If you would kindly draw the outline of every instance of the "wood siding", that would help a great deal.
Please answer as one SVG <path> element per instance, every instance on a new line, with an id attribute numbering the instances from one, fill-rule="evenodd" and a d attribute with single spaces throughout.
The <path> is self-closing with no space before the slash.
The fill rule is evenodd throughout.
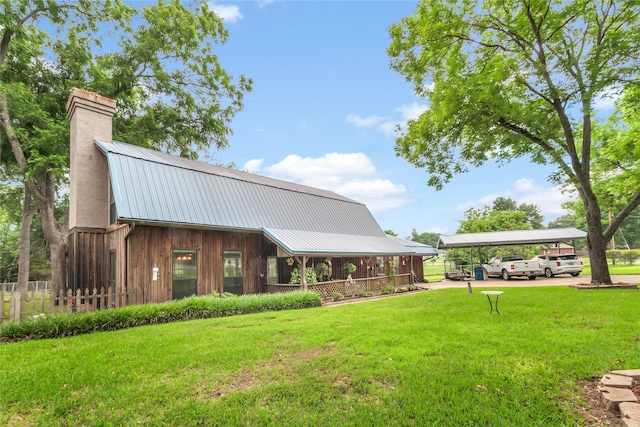
<path id="1" fill-rule="evenodd" d="M 75 228 L 70 231 L 68 243 L 68 280 L 67 287 L 75 292 L 78 289 L 89 289 L 107 287 L 106 278 L 105 232 L 102 230 Z"/>
<path id="2" fill-rule="evenodd" d="M 88 229 L 72 229 L 69 241 L 69 288 L 73 290 L 109 288 L 109 256 L 115 257 L 115 278 L 114 294 L 127 301 L 115 301 L 115 306 L 172 300 L 172 251 L 178 249 L 197 251 L 197 295 L 206 295 L 216 292 L 223 292 L 223 251 L 241 251 L 243 263 L 243 294 L 266 292 L 266 257 L 277 254 L 277 247 L 259 233 L 249 233 L 146 226 L 132 226 L 121 224 L 110 227 L 107 231 Z M 331 276 L 333 280 L 346 280 L 347 274 L 343 266 L 347 261 L 356 265 L 357 270 L 353 275 L 353 279 L 376 278 L 376 257 L 349 257 L 345 258 L 331 258 Z M 417 280 L 423 280 L 422 256 L 400 257 L 398 274 L 410 274 L 412 267 Z M 288 283 L 295 265 L 289 266 L 286 258 L 278 258 L 279 283 Z M 308 258 L 307 269 L 320 262 L 325 262 L 326 257 Z M 157 280 L 153 280 L 153 267 L 158 268 Z"/>
<path id="3" fill-rule="evenodd" d="M 223 251 L 242 251 L 243 269 L 243 294 L 250 294 L 264 292 L 264 283 L 266 279 L 259 274 L 266 274 L 266 253 L 275 253 L 276 247 L 259 234 L 187 229 L 162 227 L 136 226 L 128 236 L 128 264 L 127 287 L 132 299 L 131 303 L 162 302 L 172 299 L 172 249 L 192 249 L 197 251 L 198 266 L 197 281 L 197 295 L 206 295 L 215 292 L 223 292 Z M 153 267 L 158 267 L 158 277 L 156 281 L 151 280 Z"/>

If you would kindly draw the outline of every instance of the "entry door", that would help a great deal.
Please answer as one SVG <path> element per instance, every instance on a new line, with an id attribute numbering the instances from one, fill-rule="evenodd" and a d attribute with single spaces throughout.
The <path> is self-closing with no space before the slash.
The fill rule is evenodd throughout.
<path id="1" fill-rule="evenodd" d="M 224 251 L 223 256 L 223 291 L 239 295 L 243 295 L 243 278 L 242 271 L 243 273 L 242 252 L 238 251 Z"/>
<path id="2" fill-rule="evenodd" d="M 172 250 L 172 299 L 179 299 L 193 295 L 197 295 L 197 252 L 194 250 L 181 250 Z"/>

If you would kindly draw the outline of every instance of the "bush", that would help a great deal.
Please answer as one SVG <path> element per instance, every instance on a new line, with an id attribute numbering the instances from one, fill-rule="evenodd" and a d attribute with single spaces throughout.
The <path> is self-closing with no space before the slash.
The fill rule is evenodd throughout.
<path id="1" fill-rule="evenodd" d="M 358 297 L 362 298 L 366 297 L 370 297 L 374 295 L 374 293 L 370 291 L 362 291 L 358 293 Z"/>
<path id="2" fill-rule="evenodd" d="M 615 265 L 616 265 L 616 261 L 622 257 L 622 255 L 621 251 L 615 250 L 607 250 L 606 253 L 606 257 L 612 260 L 612 264 Z"/>
<path id="3" fill-rule="evenodd" d="M 346 262 L 343 267 L 347 272 L 347 273 L 351 274 L 355 272 L 357 269 L 357 268 L 353 263 L 347 262 Z"/>
<path id="4" fill-rule="evenodd" d="M 640 252 L 638 251 L 633 250 L 623 251 L 621 257 L 621 261 L 629 265 L 634 264 L 640 257 Z"/>
<path id="5" fill-rule="evenodd" d="M 339 301 L 344 299 L 344 295 L 342 293 L 336 292 L 332 292 L 331 296 L 333 301 Z"/>
<path id="6" fill-rule="evenodd" d="M 384 294 L 391 294 L 396 292 L 395 287 L 392 285 L 387 285 L 381 289 L 381 293 Z"/>
<path id="7" fill-rule="evenodd" d="M 63 337 L 105 331 L 111 331 L 138 326 L 189 320 L 220 317 L 269 311 L 285 310 L 317 307 L 323 305 L 317 293 L 309 291 L 296 291 L 287 293 L 246 295 L 230 297 L 224 293 L 198 297 L 194 296 L 158 304 L 133 305 L 118 309 L 110 309 L 82 314 L 67 313 L 26 319 L 20 322 L 8 321 L 0 324 L 0 342 Z"/>
<path id="8" fill-rule="evenodd" d="M 315 270 L 312 268 L 305 268 L 305 272 L 307 284 L 313 284 L 318 282 Z M 300 267 L 295 267 L 292 271 L 291 275 L 290 284 L 300 284 Z"/>

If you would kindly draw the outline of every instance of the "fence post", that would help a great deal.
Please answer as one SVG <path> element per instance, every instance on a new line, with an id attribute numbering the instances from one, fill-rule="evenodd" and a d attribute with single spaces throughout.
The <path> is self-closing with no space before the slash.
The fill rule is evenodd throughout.
<path id="1" fill-rule="evenodd" d="M 9 319 L 16 322 L 20 321 L 21 298 L 21 294 L 18 292 L 12 292 L 10 299 L 10 315 Z"/>

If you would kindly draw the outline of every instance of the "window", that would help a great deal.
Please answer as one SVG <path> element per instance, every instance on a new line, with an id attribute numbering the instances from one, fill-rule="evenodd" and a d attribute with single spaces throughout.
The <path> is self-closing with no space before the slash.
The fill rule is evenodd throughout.
<path id="1" fill-rule="evenodd" d="M 172 251 L 172 272 L 173 276 L 172 285 L 172 299 L 178 299 L 197 294 L 197 251 L 189 249 L 177 249 Z"/>
<path id="2" fill-rule="evenodd" d="M 242 295 L 243 291 L 243 272 L 242 251 L 224 251 L 223 256 L 223 292 L 229 292 L 238 295 Z"/>
<path id="3" fill-rule="evenodd" d="M 267 256 L 267 284 L 277 284 L 279 279 L 278 278 L 277 257 L 273 256 Z"/>

